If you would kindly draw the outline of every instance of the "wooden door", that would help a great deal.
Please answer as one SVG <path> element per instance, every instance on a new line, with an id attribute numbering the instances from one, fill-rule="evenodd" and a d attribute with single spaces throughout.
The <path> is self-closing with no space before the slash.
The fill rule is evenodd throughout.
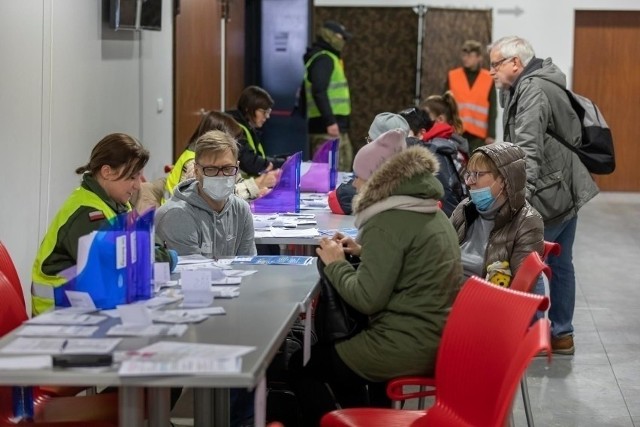
<path id="1" fill-rule="evenodd" d="M 601 110 L 613 134 L 616 158 L 616 170 L 612 175 L 596 176 L 596 181 L 601 190 L 616 191 L 640 191 L 640 169 L 637 164 L 640 157 L 640 146 L 637 142 L 637 126 L 640 121 L 640 111 L 638 107 L 638 94 L 640 94 L 640 79 L 637 74 L 640 49 L 640 11 L 576 11 L 575 22 L 573 82 L 573 90 L 593 100 Z"/>
<path id="2" fill-rule="evenodd" d="M 239 96 L 245 86 L 244 76 L 245 58 L 245 0 L 229 0 L 228 13 L 226 24 L 226 87 L 225 94 L 226 110 L 235 109 Z"/>
<path id="3" fill-rule="evenodd" d="M 216 110 L 220 109 L 220 26 L 221 12 L 220 3 L 216 0 L 181 0 L 176 11 L 174 30 L 174 159 L 180 155 L 186 146 L 189 138 L 198 124 L 203 111 Z"/>

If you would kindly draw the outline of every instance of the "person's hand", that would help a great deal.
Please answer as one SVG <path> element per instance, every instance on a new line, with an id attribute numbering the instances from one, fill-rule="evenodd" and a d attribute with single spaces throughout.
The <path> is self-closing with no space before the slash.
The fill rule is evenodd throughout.
<path id="1" fill-rule="evenodd" d="M 273 170 L 273 164 L 270 162 L 267 168 L 260 176 L 255 178 L 256 185 L 261 189 L 266 188 L 270 188 L 274 187 L 277 183 L 280 175 L 280 169 Z"/>
<path id="2" fill-rule="evenodd" d="M 327 126 L 327 134 L 330 136 L 335 137 L 339 137 L 340 134 L 338 125 L 335 122 L 334 124 Z"/>
<path id="3" fill-rule="evenodd" d="M 338 243 L 343 247 L 343 251 L 348 254 L 354 255 L 359 257 L 361 252 L 361 247 L 353 238 L 346 236 L 340 232 L 336 232 L 336 233 L 332 238 L 332 240 Z"/>
<path id="4" fill-rule="evenodd" d="M 490 137 L 487 137 L 484 142 L 486 144 L 484 145 L 489 145 L 495 142 L 495 139 Z"/>
<path id="5" fill-rule="evenodd" d="M 271 192 L 271 188 L 260 188 L 259 191 L 259 196 L 257 197 L 261 197 Z"/>
<path id="6" fill-rule="evenodd" d="M 343 248 L 341 244 L 331 239 L 323 238 L 320 242 L 320 247 L 316 249 L 316 252 L 325 265 L 328 265 L 334 262 L 338 261 L 345 260 L 345 256 Z"/>

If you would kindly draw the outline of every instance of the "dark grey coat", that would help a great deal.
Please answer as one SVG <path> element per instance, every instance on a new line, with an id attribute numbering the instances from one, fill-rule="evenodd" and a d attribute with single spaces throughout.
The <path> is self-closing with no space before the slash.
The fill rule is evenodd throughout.
<path id="1" fill-rule="evenodd" d="M 504 109 L 503 120 L 505 141 L 510 141 L 523 149 L 526 155 L 527 199 L 543 218 L 546 225 L 562 222 L 572 218 L 584 204 L 598 193 L 598 188 L 587 170 L 576 155 L 546 132 L 549 127 L 568 141 L 578 144 L 581 137 L 580 122 L 570 104 L 564 89 L 566 85 L 566 77 L 549 57 L 536 67 L 527 66 L 512 90 L 502 90 L 501 98 Z"/>

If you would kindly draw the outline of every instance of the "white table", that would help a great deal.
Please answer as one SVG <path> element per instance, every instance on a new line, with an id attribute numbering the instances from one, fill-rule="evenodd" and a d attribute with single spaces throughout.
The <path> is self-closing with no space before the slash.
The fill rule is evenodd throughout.
<path id="1" fill-rule="evenodd" d="M 307 266 L 236 266 L 240 269 L 255 269 L 259 272 L 243 278 L 239 297 L 234 299 L 221 299 L 214 301 L 214 305 L 224 307 L 227 313 L 223 316 L 213 316 L 204 322 L 190 326 L 184 336 L 171 338 L 147 337 L 124 338 L 116 350 L 130 351 L 149 345 L 161 339 L 194 343 L 244 345 L 255 346 L 256 350 L 244 356 L 241 372 L 191 376 L 157 376 L 120 378 L 116 366 L 101 371 L 59 369 L 0 371 L 0 385 L 76 385 L 119 386 L 120 427 L 139 426 L 143 424 L 144 388 L 150 388 L 147 395 L 149 414 L 149 425 L 154 426 L 169 426 L 169 387 L 193 387 L 195 392 L 194 403 L 195 426 L 227 426 L 229 422 L 229 388 L 255 388 L 263 378 L 270 363 L 298 315 L 303 311 L 317 291 L 317 271 L 315 264 Z M 116 319 L 107 319 L 93 337 L 104 336 L 108 328 L 119 321 Z M 14 331 L 0 340 L 0 349 L 17 336 Z"/>

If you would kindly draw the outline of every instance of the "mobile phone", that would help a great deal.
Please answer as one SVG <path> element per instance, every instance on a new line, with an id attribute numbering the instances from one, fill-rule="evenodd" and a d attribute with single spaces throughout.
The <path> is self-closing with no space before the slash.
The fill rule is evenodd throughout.
<path id="1" fill-rule="evenodd" d="M 113 356 L 110 354 L 61 354 L 61 355 L 52 355 L 53 366 L 56 367 L 66 368 L 71 367 L 93 367 L 110 366 L 113 361 Z"/>

